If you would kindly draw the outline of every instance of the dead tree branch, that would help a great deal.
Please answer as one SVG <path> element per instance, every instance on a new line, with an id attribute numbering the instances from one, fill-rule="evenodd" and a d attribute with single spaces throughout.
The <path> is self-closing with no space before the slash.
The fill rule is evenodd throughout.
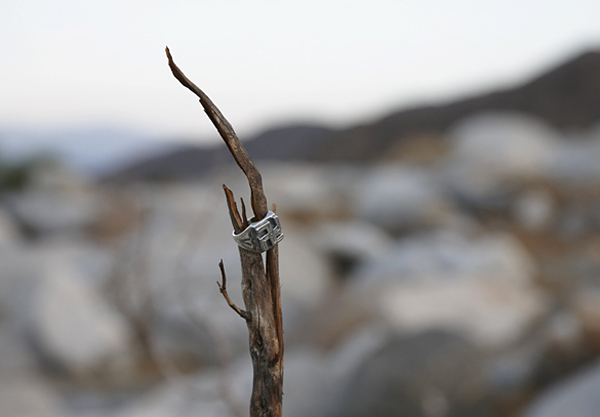
<path id="1" fill-rule="evenodd" d="M 241 317 L 246 320 L 250 320 L 250 315 L 245 311 L 239 308 L 231 299 L 228 294 L 226 286 L 226 275 L 224 267 L 223 261 L 222 259 L 219 263 L 220 272 L 221 270 L 222 283 L 217 282 L 217 284 L 221 293 L 230 307 Z"/>
<path id="2" fill-rule="evenodd" d="M 261 254 L 239 248 L 242 270 L 242 291 L 247 317 L 245 317 L 233 307 L 246 321 L 249 333 L 249 343 L 254 375 L 250 411 L 250 417 L 281 417 L 282 411 L 283 355 L 283 339 L 278 260 L 278 247 L 276 245 L 267 251 L 266 260 L 266 268 Z M 262 220 L 268 213 L 266 197 L 263 190 L 262 177 L 239 140 L 233 128 L 205 93 L 183 74 L 174 62 L 168 48 L 166 48 L 169 66 L 175 78 L 198 97 L 202 106 L 224 141 L 236 162 L 247 178 L 251 193 L 251 204 L 255 220 Z M 227 187 L 223 186 L 233 227 L 237 235 L 248 226 L 245 211 L 245 206 L 242 199 L 242 216 L 239 212 L 233 193 Z M 223 281 L 221 292 L 226 296 L 224 270 L 221 268 Z M 229 306 L 235 305 L 225 296 Z"/>

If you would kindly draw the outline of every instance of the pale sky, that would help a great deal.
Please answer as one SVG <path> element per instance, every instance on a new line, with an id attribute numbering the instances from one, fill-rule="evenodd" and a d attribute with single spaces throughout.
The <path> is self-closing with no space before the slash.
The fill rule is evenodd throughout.
<path id="1" fill-rule="evenodd" d="M 213 99 L 240 134 L 250 134 L 280 122 L 314 120 L 339 126 L 353 124 L 414 104 L 456 97 L 521 81 L 552 65 L 589 48 L 600 48 L 600 0 L 504 0 L 342 1 L 332 0 L 268 1 L 199 0 L 195 1 L 125 0 L 0 0 L 0 125 L 24 125 L 42 129 L 106 123 L 166 136 L 181 135 L 198 138 L 214 136 L 214 131 L 193 95 L 174 80 L 167 66 L 163 48 L 168 45 L 181 69 Z"/>

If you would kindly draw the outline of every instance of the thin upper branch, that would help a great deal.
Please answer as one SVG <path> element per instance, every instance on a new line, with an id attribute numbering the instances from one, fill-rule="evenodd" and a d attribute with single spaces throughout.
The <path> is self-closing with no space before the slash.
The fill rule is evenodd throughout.
<path id="1" fill-rule="evenodd" d="M 223 260 L 220 259 L 219 266 L 221 273 L 222 283 L 217 282 L 217 284 L 221 293 L 224 297 L 229 306 L 241 317 L 247 321 L 250 319 L 250 314 L 246 311 L 239 308 L 231 299 L 228 294 L 226 286 L 227 281 L 224 266 Z"/>
<path id="2" fill-rule="evenodd" d="M 261 176 L 247 152 L 244 148 L 231 125 L 205 93 L 183 74 L 174 62 L 169 50 L 167 46 L 166 52 L 170 69 L 177 80 L 196 95 L 208 116 L 225 142 L 238 165 L 247 177 L 251 191 L 251 203 L 255 218 L 259 220 L 265 217 L 268 211 L 267 206 L 267 201 L 263 189 Z"/>

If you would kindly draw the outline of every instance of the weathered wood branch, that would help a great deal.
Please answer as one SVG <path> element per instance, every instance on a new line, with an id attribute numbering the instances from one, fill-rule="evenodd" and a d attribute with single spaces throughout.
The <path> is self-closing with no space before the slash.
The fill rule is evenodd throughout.
<path id="1" fill-rule="evenodd" d="M 278 259 L 278 247 L 276 245 L 266 253 L 266 270 L 262 255 L 239 247 L 242 270 L 242 294 L 246 310 L 242 310 L 229 299 L 226 290 L 226 276 L 221 262 L 222 282 L 219 286 L 229 305 L 241 316 L 245 319 L 248 328 L 250 353 L 253 365 L 253 387 L 250 408 L 250 417 L 281 417 L 282 411 L 283 357 L 283 338 Z M 251 193 L 251 204 L 255 220 L 262 220 L 268 214 L 267 201 L 262 184 L 262 177 L 239 140 L 233 128 L 205 93 L 186 77 L 174 62 L 168 48 L 166 49 L 169 65 L 175 78 L 198 97 L 202 106 L 224 141 L 235 160 L 247 178 Z M 242 215 L 240 215 L 233 193 L 224 185 L 223 187 L 232 224 L 236 235 L 248 227 L 245 205 L 241 200 Z"/>
<path id="2" fill-rule="evenodd" d="M 250 316 L 249 313 L 243 310 L 236 305 L 231 299 L 227 291 L 226 285 L 227 281 L 223 260 L 219 261 L 219 266 L 221 273 L 222 282 L 220 284 L 217 280 L 217 284 L 221 293 L 230 307 L 241 317 L 246 320 L 250 320 Z"/>
<path id="3" fill-rule="evenodd" d="M 167 46 L 166 52 L 171 70 L 176 79 L 183 85 L 194 93 L 200 100 L 200 102 L 208 116 L 224 141 L 238 165 L 247 177 L 251 191 L 251 203 L 255 217 L 260 220 L 265 217 L 267 213 L 267 201 L 263 189 L 262 182 L 262 178 L 248 154 L 238 138 L 233 128 L 220 111 L 212 102 L 208 96 L 190 80 L 184 74 L 175 64 Z"/>

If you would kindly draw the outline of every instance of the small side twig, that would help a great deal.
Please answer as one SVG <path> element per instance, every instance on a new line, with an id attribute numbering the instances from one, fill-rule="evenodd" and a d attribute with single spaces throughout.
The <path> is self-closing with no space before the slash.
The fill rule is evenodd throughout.
<path id="1" fill-rule="evenodd" d="M 250 320 L 250 314 L 244 310 L 238 307 L 231 299 L 228 294 L 226 286 L 227 280 L 222 258 L 219 263 L 219 267 L 221 272 L 222 283 L 217 282 L 220 292 L 223 296 L 230 307 L 241 317 L 245 320 Z"/>

